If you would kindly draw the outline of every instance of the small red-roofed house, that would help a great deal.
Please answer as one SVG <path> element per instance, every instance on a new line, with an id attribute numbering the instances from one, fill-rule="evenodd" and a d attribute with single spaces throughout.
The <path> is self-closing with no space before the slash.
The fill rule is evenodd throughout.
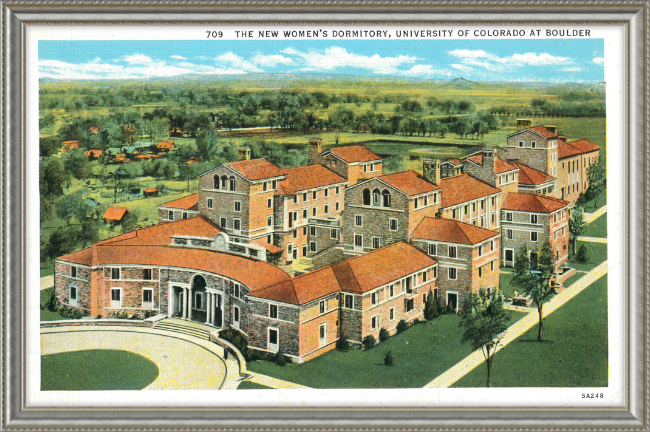
<path id="1" fill-rule="evenodd" d="M 80 138 L 76 140 L 64 141 L 62 144 L 61 152 L 67 152 L 80 147 L 82 142 Z"/>
<path id="2" fill-rule="evenodd" d="M 518 179 L 519 173 L 518 168 L 497 157 L 493 149 L 486 149 L 468 156 L 462 159 L 463 165 L 463 172 L 471 175 L 478 179 L 483 181 L 494 187 L 498 187 L 503 193 L 518 191 Z"/>
<path id="3" fill-rule="evenodd" d="M 156 152 L 163 153 L 171 151 L 172 147 L 175 145 L 175 141 L 165 140 L 163 140 L 158 143 L 156 147 Z"/>
<path id="4" fill-rule="evenodd" d="M 171 201 L 162 204 L 158 206 L 159 220 L 161 222 L 172 221 L 181 219 L 185 219 L 195 217 L 199 215 L 198 207 L 199 193 L 195 193 L 190 195 Z"/>
<path id="5" fill-rule="evenodd" d="M 122 223 L 125 218 L 129 212 L 128 208 L 121 206 L 110 206 L 103 215 L 103 219 L 105 223 L 115 225 Z"/>
<path id="6" fill-rule="evenodd" d="M 149 187 L 144 189 L 143 194 L 145 197 L 156 196 L 159 194 L 159 188 L 157 187 Z"/>
<path id="7" fill-rule="evenodd" d="M 85 155 L 90 161 L 98 159 L 104 154 L 104 149 L 89 149 L 89 150 L 85 152 Z"/>
<path id="8" fill-rule="evenodd" d="M 514 267 L 516 255 L 523 246 L 527 246 L 530 254 L 532 262 L 536 262 L 541 246 L 545 243 L 550 243 L 557 267 L 568 260 L 569 232 L 570 202 L 548 196 L 528 193 L 508 193 L 501 209 L 502 255 L 502 266 Z"/>

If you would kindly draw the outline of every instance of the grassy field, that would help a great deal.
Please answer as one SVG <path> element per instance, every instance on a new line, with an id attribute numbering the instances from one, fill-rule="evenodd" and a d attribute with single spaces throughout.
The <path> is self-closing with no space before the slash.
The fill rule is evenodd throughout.
<path id="1" fill-rule="evenodd" d="M 415 388 L 423 386 L 472 352 L 469 345 L 460 345 L 462 331 L 458 326 L 461 317 L 454 315 L 445 315 L 436 320 L 415 325 L 405 332 L 395 336 L 369 350 L 352 349 L 347 352 L 331 351 L 303 364 L 291 364 L 281 367 L 269 362 L 258 361 L 247 364 L 248 370 L 316 388 Z M 384 366 L 383 361 L 384 355 L 390 350 L 394 360 L 393 366 Z M 512 313 L 513 323 L 524 315 L 520 313 Z"/>
<path id="2" fill-rule="evenodd" d="M 577 241 L 576 250 L 580 248 L 581 245 L 586 244 L 590 249 L 590 259 L 585 263 L 579 262 L 576 256 L 570 256 L 567 265 L 583 271 L 589 271 L 607 259 L 607 244 L 585 242 Z"/>
<path id="3" fill-rule="evenodd" d="M 115 350 L 87 350 L 41 356 L 41 390 L 78 390 L 134 390 L 143 389 L 157 378 L 159 372 L 157 366 L 148 359 L 133 353 Z"/>
<path id="4" fill-rule="evenodd" d="M 607 238 L 607 212 L 601 216 L 587 226 L 583 232 L 582 236 Z"/>
<path id="5" fill-rule="evenodd" d="M 603 277 L 545 319 L 545 341 L 540 343 L 536 341 L 537 327 L 532 328 L 500 351 L 494 356 L 492 383 L 493 387 L 607 387 L 608 377 L 607 277 Z M 486 387 L 486 366 L 482 364 L 456 383 L 451 387 Z"/>
<path id="6" fill-rule="evenodd" d="M 40 311 L 40 321 L 49 321 L 67 319 L 62 316 L 57 312 L 53 312 L 46 309 Z M 49 289 L 47 290 L 40 290 L 40 303 L 42 304 L 46 302 L 49 297 L 50 291 Z"/>
<path id="7" fill-rule="evenodd" d="M 514 276 L 512 273 L 508 273 L 502 272 L 500 275 L 500 292 L 505 295 L 509 297 L 514 296 L 514 291 L 518 289 L 514 285 L 510 285 L 510 284 Z"/>

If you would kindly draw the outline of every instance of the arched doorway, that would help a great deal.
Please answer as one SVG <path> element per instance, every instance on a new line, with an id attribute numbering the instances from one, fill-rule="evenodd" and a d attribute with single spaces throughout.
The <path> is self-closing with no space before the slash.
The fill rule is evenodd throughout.
<path id="1" fill-rule="evenodd" d="M 191 303 L 192 307 L 192 312 L 191 319 L 195 321 L 204 322 L 206 321 L 206 288 L 207 284 L 203 276 L 199 275 L 195 275 L 192 281 L 192 287 L 191 291 L 192 295 Z"/>

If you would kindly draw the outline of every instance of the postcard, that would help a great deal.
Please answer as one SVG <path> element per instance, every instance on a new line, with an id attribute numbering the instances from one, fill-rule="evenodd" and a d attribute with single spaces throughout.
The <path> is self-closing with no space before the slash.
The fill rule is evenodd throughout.
<path id="1" fill-rule="evenodd" d="M 226 407 L 242 406 L 589 407 L 623 407 L 625 394 L 625 92 L 624 32 L 621 27 L 586 25 L 307 25 L 121 26 L 93 27 L 39 25 L 29 29 L 27 59 L 28 185 L 41 210 L 28 213 L 28 399 L 33 406 Z"/>

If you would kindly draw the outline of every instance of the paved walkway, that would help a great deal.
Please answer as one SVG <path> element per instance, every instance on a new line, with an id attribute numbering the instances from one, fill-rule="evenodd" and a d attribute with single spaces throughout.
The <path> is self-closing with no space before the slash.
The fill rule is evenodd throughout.
<path id="1" fill-rule="evenodd" d="M 543 316 L 546 317 L 585 289 L 598 279 L 607 273 L 608 269 L 608 262 L 604 261 L 562 292 L 558 294 L 543 306 Z M 448 388 L 486 360 L 481 350 L 477 350 L 423 387 L 428 388 Z M 498 351 L 534 326 L 538 324 L 538 314 L 536 308 L 507 329 L 501 343 L 497 349 Z"/>
<path id="2" fill-rule="evenodd" d="M 583 218 L 584 222 L 588 224 L 592 222 L 607 212 L 607 205 L 604 205 L 594 212 L 592 213 L 583 212 Z"/>
<path id="3" fill-rule="evenodd" d="M 222 348 L 211 342 L 189 336 L 182 335 L 182 339 L 175 333 L 140 327 L 88 326 L 41 328 L 41 354 L 45 355 L 73 351 L 96 349 L 106 349 L 121 350 L 135 353 L 144 357 L 156 364 L 159 370 L 159 375 L 146 389 L 166 389 L 170 390 L 201 389 L 236 389 L 240 380 L 238 362 L 231 357 L 224 362 Z"/>
<path id="4" fill-rule="evenodd" d="M 607 244 L 607 238 L 593 237 L 578 236 L 577 239 L 579 241 L 587 242 L 600 243 Z"/>
<path id="5" fill-rule="evenodd" d="M 42 290 L 50 288 L 54 285 L 54 279 L 53 274 L 49 276 L 41 277 L 40 280 L 40 289 Z"/>
<path id="6" fill-rule="evenodd" d="M 275 378 L 265 375 L 252 372 L 249 371 L 250 377 L 245 380 L 250 381 L 262 385 L 276 389 L 309 389 L 310 387 L 305 386 Z"/>

